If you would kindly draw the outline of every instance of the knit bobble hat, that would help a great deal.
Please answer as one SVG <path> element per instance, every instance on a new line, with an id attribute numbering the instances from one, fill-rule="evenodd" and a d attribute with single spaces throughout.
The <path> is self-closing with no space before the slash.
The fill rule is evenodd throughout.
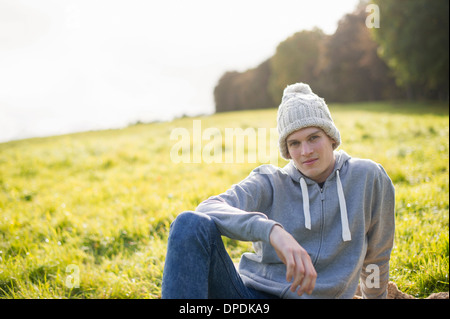
<path id="1" fill-rule="evenodd" d="M 304 83 L 297 83 L 292 85 L 287 86 L 284 91 L 281 103 L 278 110 L 277 122 L 279 137 L 279 146 L 282 157 L 286 160 L 290 158 L 287 147 L 286 138 L 295 131 L 308 127 L 316 127 L 320 128 L 332 139 L 336 142 L 333 146 L 334 150 L 340 145 L 341 141 L 340 134 L 332 119 L 330 112 L 323 98 L 320 97 L 313 93 L 309 85 Z"/>

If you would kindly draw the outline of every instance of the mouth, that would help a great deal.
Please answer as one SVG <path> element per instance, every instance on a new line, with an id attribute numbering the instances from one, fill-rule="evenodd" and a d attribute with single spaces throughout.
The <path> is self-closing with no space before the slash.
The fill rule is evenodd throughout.
<path id="1" fill-rule="evenodd" d="M 316 159 L 310 159 L 303 162 L 303 165 L 309 166 L 312 165 L 318 161 L 317 157 Z"/>

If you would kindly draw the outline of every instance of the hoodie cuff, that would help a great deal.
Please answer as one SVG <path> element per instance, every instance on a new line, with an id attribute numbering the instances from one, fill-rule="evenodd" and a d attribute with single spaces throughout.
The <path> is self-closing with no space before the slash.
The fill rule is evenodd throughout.
<path id="1" fill-rule="evenodd" d="M 259 225 L 256 227 L 260 229 L 255 230 L 261 235 L 257 237 L 261 237 L 262 241 L 267 243 L 270 244 L 270 234 L 274 226 L 278 225 L 279 226 L 282 228 L 284 228 L 281 224 L 275 221 L 266 219 L 263 219 L 260 225 Z"/>

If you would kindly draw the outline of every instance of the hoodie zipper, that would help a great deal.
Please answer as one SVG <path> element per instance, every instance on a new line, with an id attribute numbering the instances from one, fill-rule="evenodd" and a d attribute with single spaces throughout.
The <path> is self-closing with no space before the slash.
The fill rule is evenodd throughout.
<path id="1" fill-rule="evenodd" d="M 314 267 L 317 263 L 319 259 L 321 251 L 323 240 L 324 242 L 324 228 L 325 220 L 324 222 L 325 217 L 324 210 L 324 199 L 325 199 L 323 191 L 324 191 L 325 183 L 322 188 L 317 184 L 318 188 L 319 186 L 321 201 L 321 216 L 320 235 L 319 246 L 317 250 L 317 254 L 313 262 Z"/>
<path id="2" fill-rule="evenodd" d="M 323 212 L 323 208 L 324 194 L 323 193 L 325 185 L 322 187 L 319 186 L 321 195 L 319 196 L 321 196 L 322 204 L 322 210 Z"/>

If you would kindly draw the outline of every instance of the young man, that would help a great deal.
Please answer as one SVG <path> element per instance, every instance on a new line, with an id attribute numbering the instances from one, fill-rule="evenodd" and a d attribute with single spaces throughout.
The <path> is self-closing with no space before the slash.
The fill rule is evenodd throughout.
<path id="1" fill-rule="evenodd" d="M 179 215 L 171 226 L 163 278 L 162 298 L 352 298 L 360 281 L 362 296 L 366 298 L 385 298 L 389 276 L 389 261 L 394 239 L 394 186 L 382 166 L 370 160 L 352 158 L 343 151 L 335 151 L 341 142 L 340 134 L 323 99 L 314 94 L 307 84 L 297 83 L 286 88 L 278 112 L 279 145 L 282 157 L 291 161 L 283 168 L 266 165 L 258 167 L 245 179 L 221 195 L 211 197 L 199 205 L 195 212 L 185 212 Z M 237 272 L 223 245 L 221 235 L 240 240 L 254 242 L 255 253 L 243 253 Z"/>

